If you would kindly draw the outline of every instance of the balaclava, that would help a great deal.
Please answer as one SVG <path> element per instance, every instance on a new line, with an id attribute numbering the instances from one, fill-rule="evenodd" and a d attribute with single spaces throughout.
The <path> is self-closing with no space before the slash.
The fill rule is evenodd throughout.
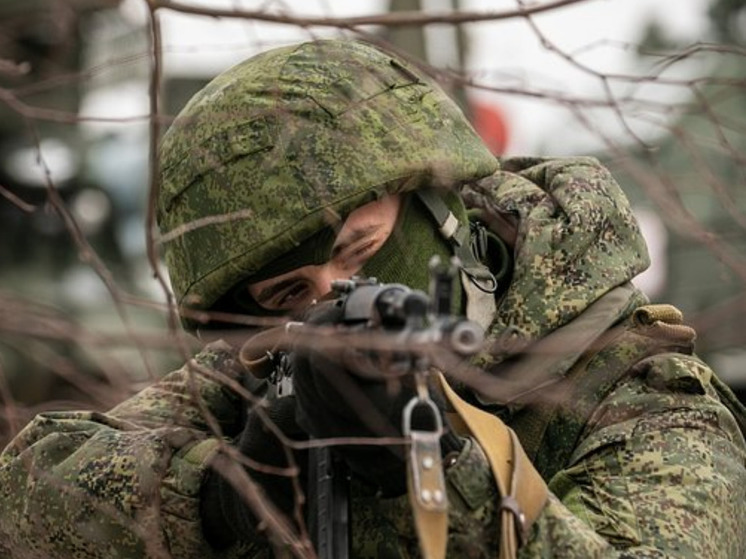
<path id="1" fill-rule="evenodd" d="M 442 262 L 448 262 L 453 254 L 449 244 L 440 233 L 432 217 L 418 197 L 412 192 L 404 197 L 395 228 L 383 246 L 362 267 L 361 274 L 366 277 L 375 278 L 382 283 L 401 283 L 413 289 L 417 289 L 428 292 L 430 280 L 429 261 L 435 255 L 439 256 Z M 461 211 L 459 217 L 465 219 L 465 211 L 456 195 L 449 193 L 447 202 L 451 210 L 456 214 L 460 205 Z M 461 309 L 461 290 L 457 289 L 455 294 L 454 309 Z"/>
<path id="2" fill-rule="evenodd" d="M 440 233 L 432 217 L 424 205 L 414 193 L 405 194 L 396 224 L 389 237 L 376 254 L 365 263 L 360 273 L 364 277 L 375 278 L 381 283 L 401 283 L 413 289 L 428 291 L 430 280 L 429 261 L 435 254 L 444 262 L 448 262 L 453 253 L 449 244 Z M 328 261 L 335 238 L 335 230 L 330 227 L 323 229 L 304 242 L 271 262 L 258 273 L 244 281 L 213 307 L 214 311 L 243 312 L 256 316 L 284 316 L 287 311 L 273 311 L 260 306 L 251 297 L 246 286 L 251 283 L 274 277 L 307 265 L 319 265 Z M 444 201 L 461 222 L 466 220 L 466 211 L 460 199 L 454 192 L 443 193 Z M 460 311 L 463 299 L 460 288 L 454 294 L 454 310 Z"/>

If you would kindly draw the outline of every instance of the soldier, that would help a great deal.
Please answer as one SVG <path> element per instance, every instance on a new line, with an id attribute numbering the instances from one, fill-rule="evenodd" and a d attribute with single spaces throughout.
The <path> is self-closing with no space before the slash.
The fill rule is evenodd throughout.
<path id="1" fill-rule="evenodd" d="M 269 361 L 274 373 L 292 371 L 295 393 L 270 400 L 266 383 L 251 376 L 256 363 L 224 341 L 212 342 L 184 367 L 106 413 L 48 413 L 35 419 L 5 450 L 0 461 L 2 544 L 8 557 L 265 557 L 271 552 L 310 556 L 304 524 L 305 471 L 309 466 L 303 441 L 343 437 L 334 455 L 349 467 L 351 557 L 746 557 L 746 451 L 743 410 L 710 369 L 692 353 L 694 334 L 674 307 L 649 303 L 630 281 L 649 264 L 645 245 L 622 192 L 607 171 L 591 158 L 495 160 L 456 107 L 430 79 L 406 61 L 361 42 L 334 39 L 270 50 L 224 72 L 189 102 L 163 139 L 159 217 L 171 279 L 186 328 L 212 338 L 246 314 L 262 325 L 284 324 L 288 316 L 345 337 L 339 305 L 329 295 L 332 280 L 361 276 L 427 290 L 431 256 L 460 263 L 454 308 L 485 328 L 485 344 L 469 361 L 453 359 L 423 383 L 382 379 L 344 351 L 296 341 L 282 359 Z M 402 419 L 412 401 L 433 404 L 431 447 L 403 431 Z M 442 482 L 443 494 L 425 492 L 425 484 Z"/>

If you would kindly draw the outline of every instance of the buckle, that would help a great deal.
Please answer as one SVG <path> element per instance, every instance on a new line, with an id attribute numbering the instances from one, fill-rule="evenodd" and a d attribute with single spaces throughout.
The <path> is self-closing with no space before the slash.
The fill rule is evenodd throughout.
<path id="1" fill-rule="evenodd" d="M 448 505 L 443 467 L 441 455 L 440 440 L 443 430 L 439 409 L 429 397 L 418 374 L 418 395 L 412 398 L 403 410 L 403 434 L 410 439 L 410 447 L 408 461 L 414 496 L 419 506 L 423 509 L 429 511 L 447 511 Z M 431 413 L 434 426 L 434 430 L 415 429 L 412 425 L 412 418 L 414 410 L 419 407 L 423 407 Z"/>
<path id="2" fill-rule="evenodd" d="M 516 499 L 512 496 L 502 497 L 500 502 L 499 509 L 501 511 L 505 510 L 511 513 L 513 517 L 516 531 L 518 538 L 519 546 L 522 546 L 525 542 L 527 538 L 525 521 L 526 521 L 525 515 L 522 510 L 520 505 Z"/>

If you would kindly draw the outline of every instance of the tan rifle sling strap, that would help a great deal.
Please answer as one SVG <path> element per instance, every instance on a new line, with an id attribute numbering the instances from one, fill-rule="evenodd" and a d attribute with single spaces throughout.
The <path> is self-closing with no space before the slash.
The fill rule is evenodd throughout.
<path id="1" fill-rule="evenodd" d="M 469 432 L 479 444 L 487 457 L 497 484 L 500 496 L 500 559 L 508 559 L 516 557 L 519 545 L 525 540 L 529 530 L 540 514 L 548 498 L 548 490 L 546 484 L 530 462 L 514 432 L 497 417 L 466 402 L 451 388 L 441 373 L 439 377 L 443 393 Z"/>
<path id="2" fill-rule="evenodd" d="M 512 559 L 516 557 L 519 546 L 525 541 L 529 530 L 540 514 L 548 498 L 548 490 L 544 481 L 530 462 L 514 432 L 496 417 L 464 401 L 448 384 L 443 375 L 438 375 L 442 390 L 457 416 L 451 422 L 454 427 L 460 426 L 477 441 L 487 457 L 499 491 L 500 500 L 499 511 L 500 547 L 498 559 Z M 425 559 L 442 559 L 446 556 L 448 521 L 447 510 L 433 511 L 420 506 L 410 493 L 415 523 L 422 552 Z"/>

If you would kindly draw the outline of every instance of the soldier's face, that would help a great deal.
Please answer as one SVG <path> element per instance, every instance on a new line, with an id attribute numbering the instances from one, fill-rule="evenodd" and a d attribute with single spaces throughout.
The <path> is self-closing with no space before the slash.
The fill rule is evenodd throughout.
<path id="1" fill-rule="evenodd" d="M 313 300 L 321 298 L 331 291 L 331 281 L 341 279 L 347 279 L 359 273 L 364 264 L 377 252 L 389 237 L 395 225 L 401 204 L 401 196 L 387 196 L 358 208 L 347 217 L 334 242 L 329 261 L 320 265 L 308 265 L 278 276 L 250 284 L 248 290 L 253 299 L 266 309 L 273 310 L 299 311 L 310 305 Z"/>

